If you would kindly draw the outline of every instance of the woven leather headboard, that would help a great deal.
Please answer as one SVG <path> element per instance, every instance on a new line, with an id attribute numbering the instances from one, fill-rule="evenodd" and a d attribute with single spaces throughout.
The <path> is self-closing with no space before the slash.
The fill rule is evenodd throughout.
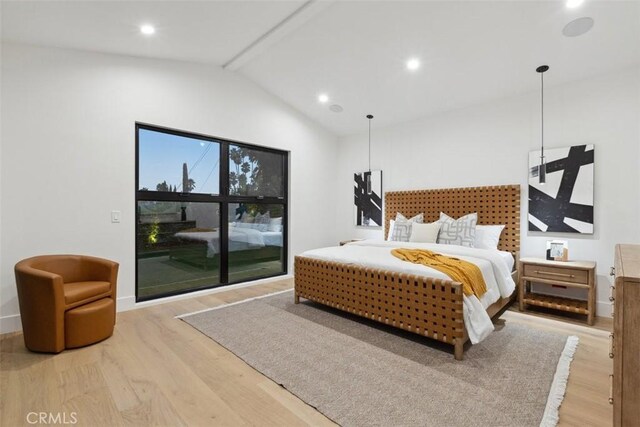
<path id="1" fill-rule="evenodd" d="M 425 222 L 433 222 L 439 219 L 441 211 L 456 219 L 469 213 L 478 212 L 478 224 L 485 225 L 506 225 L 499 242 L 498 249 L 515 253 L 520 250 L 520 185 L 509 185 L 507 186 L 496 186 L 422 190 L 389 192 L 385 193 L 385 239 L 388 234 L 389 221 L 395 218 L 397 211 L 409 218 L 423 212 Z"/>

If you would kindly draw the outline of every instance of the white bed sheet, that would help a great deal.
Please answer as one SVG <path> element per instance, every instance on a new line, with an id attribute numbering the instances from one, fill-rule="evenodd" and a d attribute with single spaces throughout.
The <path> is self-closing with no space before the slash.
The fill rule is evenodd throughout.
<path id="1" fill-rule="evenodd" d="M 502 251 L 497 251 L 450 245 L 372 240 L 362 240 L 339 247 L 322 248 L 306 251 L 302 255 L 307 257 L 399 272 L 443 279 L 451 279 L 447 275 L 429 267 L 400 260 L 391 254 L 391 249 L 400 248 L 425 249 L 452 256 L 474 263 L 480 268 L 487 286 L 487 291 L 480 299 L 473 295 L 463 297 L 463 314 L 468 335 L 473 344 L 480 342 L 494 330 L 494 326 L 485 309 L 501 298 L 510 296 L 515 289 L 515 284 L 511 276 L 511 269 L 513 265 L 513 257 L 507 251 L 508 259 Z"/>
<path id="2" fill-rule="evenodd" d="M 253 229 L 231 227 L 229 231 L 229 251 L 233 252 L 237 251 L 262 248 L 266 246 L 283 246 L 283 232 L 263 232 Z M 188 240 L 197 241 L 207 243 L 207 257 L 210 258 L 215 256 L 219 251 L 219 230 L 206 232 L 179 232 L 175 234 L 176 237 Z"/>

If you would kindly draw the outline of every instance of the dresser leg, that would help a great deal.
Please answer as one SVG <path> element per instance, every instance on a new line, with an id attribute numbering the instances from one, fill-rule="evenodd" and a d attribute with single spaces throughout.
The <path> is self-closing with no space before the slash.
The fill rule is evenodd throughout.
<path id="1" fill-rule="evenodd" d="M 294 296 L 294 304 L 299 304 L 300 300 L 300 298 L 296 293 Z"/>

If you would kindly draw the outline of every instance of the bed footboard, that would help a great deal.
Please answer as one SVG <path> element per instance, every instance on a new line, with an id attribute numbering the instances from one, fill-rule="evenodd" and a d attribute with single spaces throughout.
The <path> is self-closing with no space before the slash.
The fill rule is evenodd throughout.
<path id="1" fill-rule="evenodd" d="M 463 356 L 463 346 L 467 338 L 465 333 L 463 317 L 463 298 L 462 285 L 455 281 L 430 278 L 309 258 L 295 256 L 295 303 L 304 298 L 331 307 L 440 341 L 454 346 L 455 359 L 461 360 Z"/>

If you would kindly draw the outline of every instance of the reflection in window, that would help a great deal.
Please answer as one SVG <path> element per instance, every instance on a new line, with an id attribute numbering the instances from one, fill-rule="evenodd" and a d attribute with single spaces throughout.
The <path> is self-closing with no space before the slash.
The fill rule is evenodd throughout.
<path id="1" fill-rule="evenodd" d="M 277 197 L 283 196 L 284 192 L 283 188 L 284 176 L 284 156 L 281 154 L 238 146 L 230 145 L 229 150 L 229 186 L 231 195 Z"/>
<path id="2" fill-rule="evenodd" d="M 153 201 L 138 201 L 137 251 L 138 273 L 138 297 L 143 298 L 212 286 L 220 283 L 219 203 Z"/>
<path id="3" fill-rule="evenodd" d="M 284 205 L 280 204 L 257 204 L 233 203 L 229 206 L 229 280 L 233 282 L 272 275 L 284 272 L 284 235 L 283 231 Z"/>
<path id="4" fill-rule="evenodd" d="M 162 132 L 158 132 L 144 128 L 139 130 L 139 181 L 138 190 L 143 191 L 151 191 L 189 193 L 219 194 L 220 143 Z"/>
<path id="5" fill-rule="evenodd" d="M 136 300 L 140 301 L 286 273 L 286 224 L 287 152 L 251 146 L 222 139 L 141 124 L 136 124 L 136 191 Z"/>

